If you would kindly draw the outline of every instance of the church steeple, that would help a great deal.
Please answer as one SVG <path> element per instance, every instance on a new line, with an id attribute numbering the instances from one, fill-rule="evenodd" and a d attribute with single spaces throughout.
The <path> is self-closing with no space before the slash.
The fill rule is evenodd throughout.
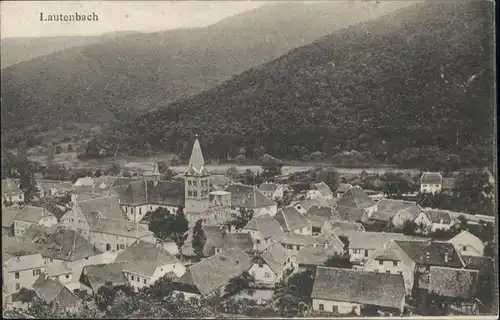
<path id="1" fill-rule="evenodd" d="M 152 174 L 152 178 L 155 182 L 156 181 L 160 180 L 160 177 L 161 175 L 159 171 L 158 159 L 156 156 L 153 166 Z"/>
<path id="2" fill-rule="evenodd" d="M 197 171 L 200 171 L 201 167 L 205 165 L 205 163 L 202 152 L 200 144 L 198 139 L 198 135 L 194 136 L 196 137 L 193 147 L 190 159 L 189 165 L 194 167 Z"/>

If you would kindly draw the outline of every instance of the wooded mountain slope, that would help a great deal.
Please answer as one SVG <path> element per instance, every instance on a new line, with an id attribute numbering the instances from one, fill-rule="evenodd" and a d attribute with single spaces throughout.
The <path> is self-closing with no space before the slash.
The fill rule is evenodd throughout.
<path id="1" fill-rule="evenodd" d="M 41 131 L 70 122 L 75 123 L 106 124 L 116 120 L 126 120 L 142 112 L 160 107 L 210 88 L 249 68 L 271 60 L 298 46 L 309 43 L 331 32 L 354 23 L 379 16 L 385 11 L 407 6 L 406 2 L 387 2 L 379 9 L 366 1 L 302 3 L 297 2 L 272 4 L 228 18 L 212 26 L 195 29 L 181 29 L 148 34 L 133 34 L 61 51 L 11 66 L 2 70 L 2 131 L 38 126 Z"/>
<path id="2" fill-rule="evenodd" d="M 434 157 L 438 149 L 457 154 L 471 146 L 482 152 L 480 156 L 491 157 L 493 143 L 493 78 L 492 51 L 493 5 L 485 1 L 438 1 L 419 4 L 366 23 L 343 29 L 270 62 L 244 72 L 212 90 L 172 104 L 168 107 L 148 114 L 115 129 L 115 140 L 127 140 L 119 145 L 138 149 L 143 145 L 151 145 L 153 149 L 187 153 L 194 133 L 200 134 L 204 150 L 212 156 L 223 157 L 230 153 L 235 156 L 243 146 L 251 157 L 254 148 L 264 147 L 266 152 L 279 157 L 292 156 L 299 157 L 319 150 L 331 155 L 344 150 L 369 151 L 374 158 L 385 159 L 422 148 Z"/>

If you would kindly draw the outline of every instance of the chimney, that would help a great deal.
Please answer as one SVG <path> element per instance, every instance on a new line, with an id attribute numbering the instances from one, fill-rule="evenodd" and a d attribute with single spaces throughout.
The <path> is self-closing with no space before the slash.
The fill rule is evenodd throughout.
<path id="1" fill-rule="evenodd" d="M 449 255 L 448 252 L 445 252 L 444 257 L 444 262 L 447 263 L 448 263 L 449 259 Z"/>

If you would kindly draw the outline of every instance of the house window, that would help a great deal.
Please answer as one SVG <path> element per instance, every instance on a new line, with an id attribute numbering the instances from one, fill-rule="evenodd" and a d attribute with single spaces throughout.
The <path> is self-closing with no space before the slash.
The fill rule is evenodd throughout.
<path id="1" fill-rule="evenodd" d="M 398 266 L 398 262 L 397 261 L 393 261 L 393 266 L 396 267 Z"/>
<path id="2" fill-rule="evenodd" d="M 261 263 L 259 263 L 259 268 L 263 268 L 263 264 Z"/>
<path id="3" fill-rule="evenodd" d="M 463 251 L 467 251 L 467 247 L 465 246 L 463 246 Z"/>
<path id="4" fill-rule="evenodd" d="M 334 305 L 332 307 L 332 312 L 334 313 L 338 313 L 338 306 Z"/>
<path id="5" fill-rule="evenodd" d="M 387 270 L 386 273 L 390 274 L 391 273 L 390 270 Z"/>
<path id="6" fill-rule="evenodd" d="M 381 265 L 383 265 L 383 260 L 379 260 L 379 265 L 383 266 Z"/>
<path id="7" fill-rule="evenodd" d="M 19 272 L 15 272 L 15 279 L 19 279 L 20 277 L 20 276 Z"/>
<path id="8" fill-rule="evenodd" d="M 37 276 L 41 275 L 41 270 L 39 269 L 34 269 L 33 271 L 33 275 L 35 276 L 39 275 Z"/>
<path id="9" fill-rule="evenodd" d="M 139 214 L 143 214 L 141 213 L 142 209 L 143 208 L 139 208 Z"/>
<path id="10" fill-rule="evenodd" d="M 368 257 L 368 250 L 365 250 L 365 252 L 364 256 L 367 257 Z"/>
<path id="11" fill-rule="evenodd" d="M 220 253 L 221 251 L 221 249 L 219 248 L 215 248 L 215 253 Z"/>
<path id="12" fill-rule="evenodd" d="M 143 282 L 145 285 L 147 281 L 146 280 L 145 278 L 143 281 Z"/>
<path id="13" fill-rule="evenodd" d="M 324 310 L 324 304 L 319 304 L 319 310 L 322 311 Z"/>
<path id="14" fill-rule="evenodd" d="M 135 278 L 132 274 L 131 279 L 131 280 L 135 280 Z"/>
<path id="15" fill-rule="evenodd" d="M 193 191 L 193 193 L 192 191 L 193 197 L 197 197 L 197 191 Z"/>
<path id="16" fill-rule="evenodd" d="M 53 259 L 52 258 L 49 259 L 51 264 L 52 262 L 53 264 Z"/>
<path id="17" fill-rule="evenodd" d="M 137 282 L 140 282 L 140 277 L 137 277 Z"/>
<path id="18" fill-rule="evenodd" d="M 269 272 L 265 272 L 264 277 L 267 277 L 265 278 L 270 277 L 270 273 Z"/>
<path id="19" fill-rule="evenodd" d="M 20 290 L 20 283 L 16 283 L 16 290 Z"/>
<path id="20" fill-rule="evenodd" d="M 66 277 L 66 279 L 69 279 L 69 274 L 67 274 Z"/>
<path id="21" fill-rule="evenodd" d="M 117 245 L 117 250 L 121 249 L 120 248 L 118 244 Z"/>
<path id="22" fill-rule="evenodd" d="M 404 273 L 401 271 L 399 271 L 399 274 L 402 275 Z"/>
<path id="23" fill-rule="evenodd" d="M 259 239 L 256 239 L 256 243 L 259 244 L 261 243 Z"/>

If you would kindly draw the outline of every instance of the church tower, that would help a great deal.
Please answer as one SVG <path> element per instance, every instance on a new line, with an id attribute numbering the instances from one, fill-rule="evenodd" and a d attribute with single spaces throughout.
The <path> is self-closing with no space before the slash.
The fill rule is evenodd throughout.
<path id="1" fill-rule="evenodd" d="M 209 198 L 210 176 L 209 171 L 205 168 L 205 164 L 200 144 L 198 138 L 196 136 L 191 155 L 188 168 L 185 173 L 185 212 L 191 225 L 194 224 L 199 217 L 201 213 L 209 209 Z"/>
<path id="2" fill-rule="evenodd" d="M 151 178 L 151 180 L 153 180 L 154 187 L 155 186 L 157 185 L 159 180 L 160 180 L 161 175 L 159 171 L 158 158 L 156 158 L 154 163 Z"/>

